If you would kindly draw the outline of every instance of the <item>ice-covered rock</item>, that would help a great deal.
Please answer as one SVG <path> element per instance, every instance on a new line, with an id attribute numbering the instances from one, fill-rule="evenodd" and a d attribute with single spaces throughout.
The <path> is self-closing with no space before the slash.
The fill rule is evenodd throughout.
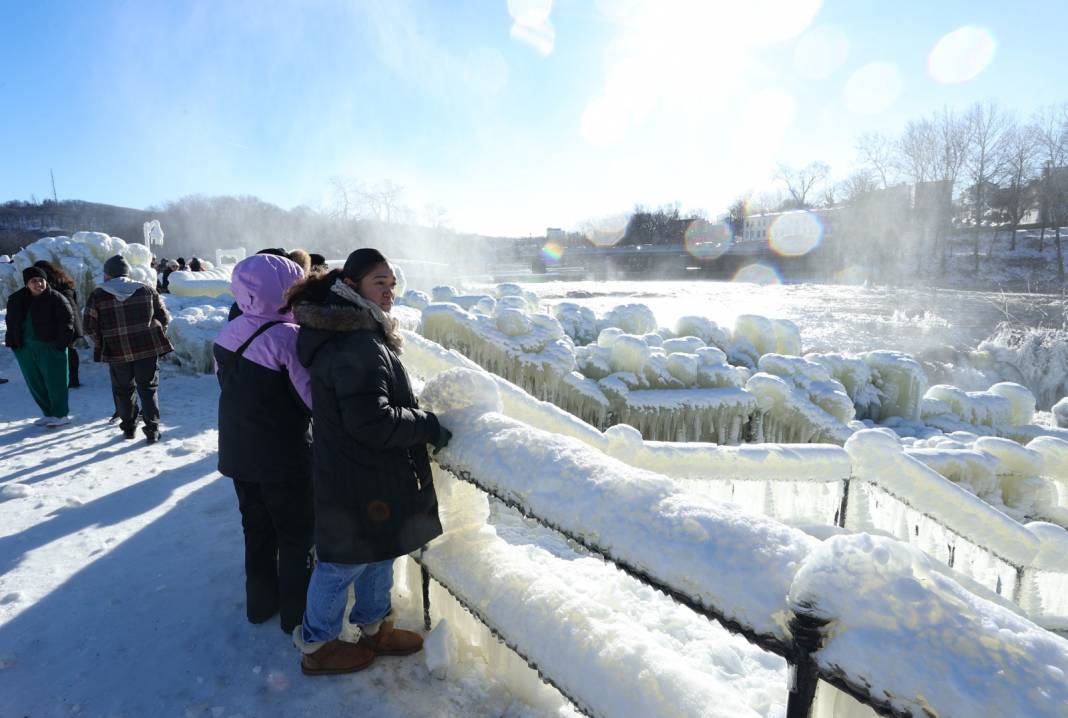
<path id="1" fill-rule="evenodd" d="M 225 266 L 220 268 L 197 271 L 175 271 L 170 274 L 168 280 L 168 287 L 171 294 L 179 296 L 202 297 L 219 297 L 225 295 L 231 295 L 231 266 Z"/>
<path id="2" fill-rule="evenodd" d="M 607 312 L 598 322 L 598 327 L 602 329 L 608 327 L 617 327 L 625 333 L 639 335 L 656 331 L 657 323 L 652 310 L 644 304 L 626 304 L 617 306 Z"/>
<path id="3" fill-rule="evenodd" d="M 552 307 L 553 314 L 560 324 L 566 334 L 574 341 L 577 346 L 581 346 L 593 343 L 597 340 L 597 321 L 594 312 L 588 308 L 571 302 L 563 302 Z"/>
<path id="4" fill-rule="evenodd" d="M 430 297 L 424 292 L 417 290 L 408 290 L 400 299 L 400 304 L 422 310 L 426 308 L 430 302 Z"/>
<path id="5" fill-rule="evenodd" d="M 1052 413 L 1055 426 L 1062 428 L 1068 428 L 1068 397 L 1063 397 L 1054 404 L 1052 408 Z"/>
<path id="6" fill-rule="evenodd" d="M 727 331 L 720 327 L 714 322 L 706 318 L 697 316 L 683 316 L 677 320 L 674 330 L 675 336 L 682 337 L 698 337 L 707 345 L 711 345 L 725 350 L 730 347 L 731 341 Z"/>
<path id="7" fill-rule="evenodd" d="M 873 351 L 860 354 L 861 359 L 870 367 L 872 384 L 879 392 L 881 399 L 878 417 L 871 417 L 877 420 L 892 416 L 897 416 L 909 420 L 920 419 L 920 405 L 927 388 L 927 379 L 922 367 L 912 356 L 903 353 L 891 351 Z"/>

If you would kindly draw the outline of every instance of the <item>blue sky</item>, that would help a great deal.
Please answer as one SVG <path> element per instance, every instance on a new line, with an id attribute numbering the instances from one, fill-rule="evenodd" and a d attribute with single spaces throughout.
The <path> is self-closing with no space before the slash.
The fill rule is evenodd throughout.
<path id="1" fill-rule="evenodd" d="M 406 0 L 360 1 L 68 2 L 0 0 L 5 41 L 0 47 L 0 200 L 50 197 L 49 169 L 54 170 L 59 196 L 144 208 L 195 193 L 255 195 L 282 206 L 329 206 L 331 177 L 397 182 L 417 221 L 430 203 L 446 209 L 448 224 L 459 230 L 518 235 L 543 233 L 546 226 L 580 227 L 587 220 L 625 212 L 635 205 L 676 202 L 717 215 L 738 193 L 770 187 L 776 162 L 828 161 L 839 179 L 852 169 L 855 137 L 866 129 L 897 133 L 907 121 L 947 105 L 958 110 L 980 99 L 1021 114 L 1068 99 L 1060 74 L 1068 60 L 1063 34 L 1068 5 L 1054 0 L 1014 3 L 982 1 L 754 0 L 727 3 L 672 0 Z M 928 66 L 936 42 L 962 27 L 964 43 Z"/>

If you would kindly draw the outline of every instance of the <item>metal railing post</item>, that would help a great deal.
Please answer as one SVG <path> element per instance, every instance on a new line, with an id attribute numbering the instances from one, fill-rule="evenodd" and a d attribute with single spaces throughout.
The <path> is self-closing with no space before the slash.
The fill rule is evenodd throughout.
<path id="1" fill-rule="evenodd" d="M 789 657 L 790 663 L 790 682 L 786 718 L 809 718 L 814 700 L 820 673 L 812 656 L 819 648 L 821 641 L 821 630 L 829 621 L 806 613 L 795 613 L 790 622 L 790 628 L 794 638 L 793 655 Z"/>
<path id="2" fill-rule="evenodd" d="M 427 567 L 420 562 L 420 567 L 422 591 L 424 622 L 424 627 L 427 632 L 431 631 L 430 597 L 430 575 Z"/>

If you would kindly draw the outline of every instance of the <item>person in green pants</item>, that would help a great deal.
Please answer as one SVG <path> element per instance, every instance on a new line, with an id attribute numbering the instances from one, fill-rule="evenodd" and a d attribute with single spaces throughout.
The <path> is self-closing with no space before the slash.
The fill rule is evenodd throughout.
<path id="1" fill-rule="evenodd" d="M 23 271 L 24 287 L 11 295 L 7 302 L 7 330 L 4 344 L 14 350 L 17 362 L 34 399 L 44 414 L 35 424 L 55 428 L 70 423 L 68 400 L 68 367 L 67 348 L 73 338 L 75 327 L 73 312 L 68 301 L 58 292 L 48 286 L 46 273 L 38 267 L 29 267 Z"/>

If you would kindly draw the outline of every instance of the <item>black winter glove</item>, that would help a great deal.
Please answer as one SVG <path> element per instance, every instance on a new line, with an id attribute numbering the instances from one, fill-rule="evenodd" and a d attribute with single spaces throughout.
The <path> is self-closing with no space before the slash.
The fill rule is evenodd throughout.
<path id="1" fill-rule="evenodd" d="M 453 434 L 448 429 L 443 426 L 439 426 L 439 435 L 437 439 L 433 444 L 434 449 L 432 453 L 436 455 L 444 448 L 447 446 Z"/>

